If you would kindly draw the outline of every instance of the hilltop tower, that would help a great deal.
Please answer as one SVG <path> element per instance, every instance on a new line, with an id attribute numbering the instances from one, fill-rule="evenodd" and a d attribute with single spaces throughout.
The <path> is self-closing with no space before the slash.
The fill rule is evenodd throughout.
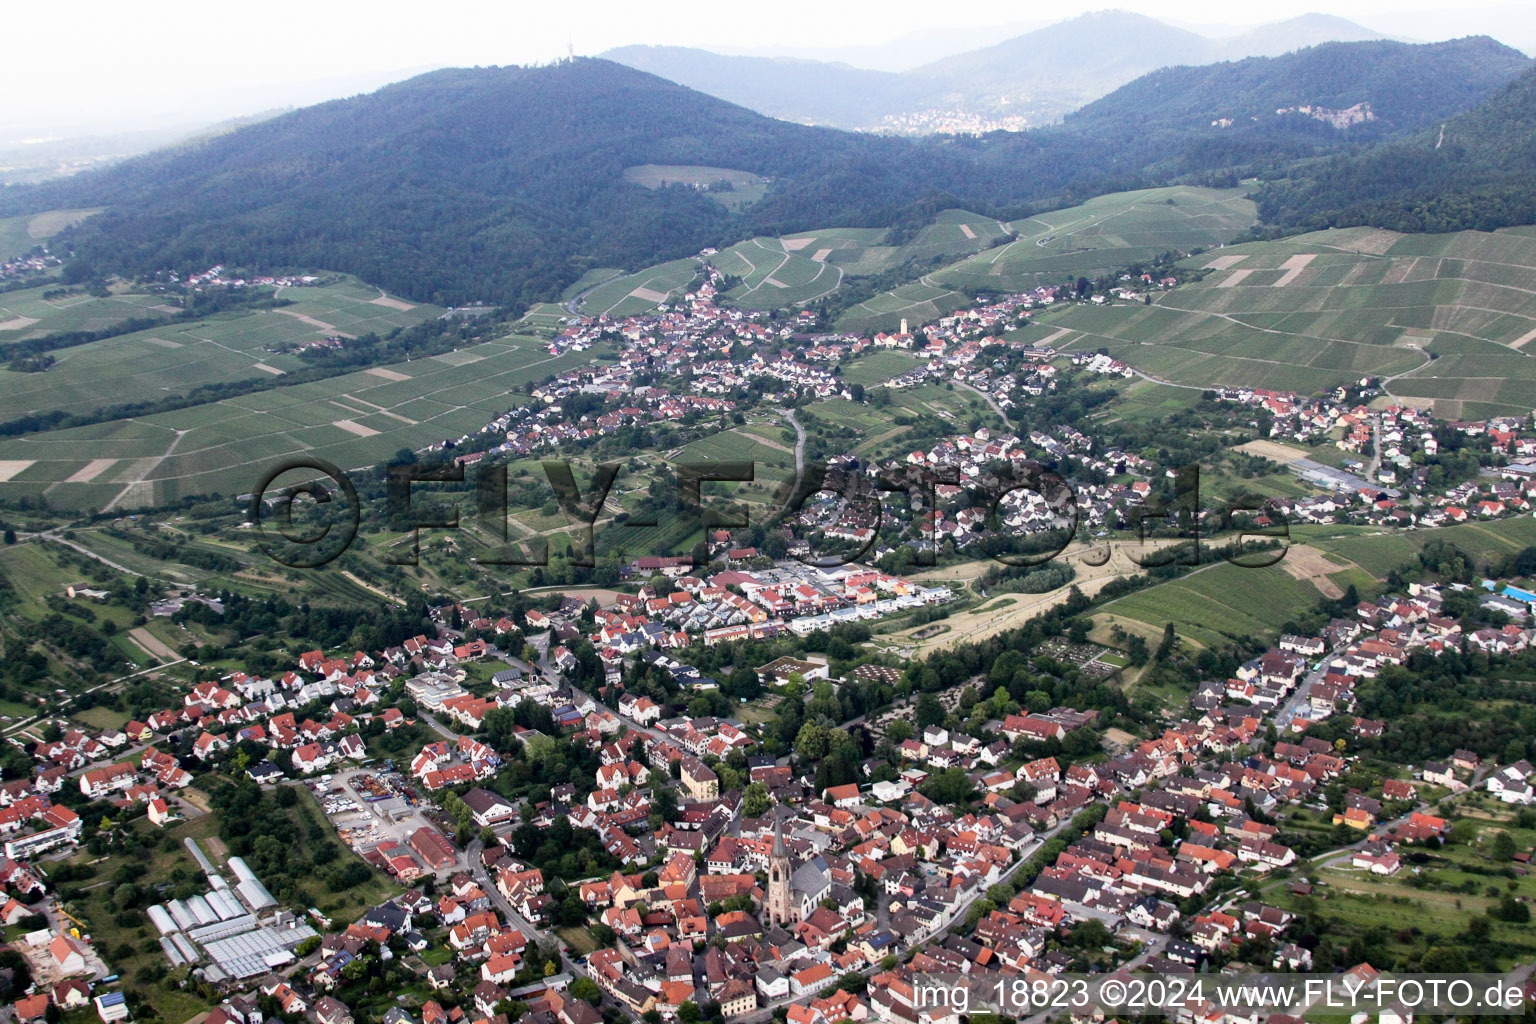
<path id="1" fill-rule="evenodd" d="M 781 819 L 776 821 L 774 841 L 768 861 L 767 914 L 770 923 L 782 926 L 792 925 L 796 918 L 792 897 L 792 866 L 783 835 Z"/>

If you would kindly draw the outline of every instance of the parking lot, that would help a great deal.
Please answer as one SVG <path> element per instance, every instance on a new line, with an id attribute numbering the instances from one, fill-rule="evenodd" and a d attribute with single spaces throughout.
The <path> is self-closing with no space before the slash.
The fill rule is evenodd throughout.
<path id="1" fill-rule="evenodd" d="M 374 768 L 365 768 L 324 776 L 308 783 L 326 815 L 344 842 L 358 855 L 366 855 L 382 844 L 393 841 L 408 849 L 411 835 L 423 827 L 433 826 L 451 836 L 451 828 L 444 831 L 441 811 L 435 805 L 421 798 L 411 779 L 398 773 Z M 465 862 L 460 854 L 451 870 L 458 870 Z M 421 858 L 412 851 L 412 856 L 420 863 Z"/>

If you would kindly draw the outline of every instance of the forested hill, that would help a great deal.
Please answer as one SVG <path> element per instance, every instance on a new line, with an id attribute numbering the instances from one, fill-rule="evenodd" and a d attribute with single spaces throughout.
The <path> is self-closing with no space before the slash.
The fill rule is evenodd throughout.
<path id="1" fill-rule="evenodd" d="M 649 191 L 622 179 L 624 167 L 641 164 L 702 165 L 750 171 L 774 179 L 768 197 L 753 209 L 753 227 L 890 222 L 904 205 L 944 190 L 966 205 L 1014 198 L 1016 172 L 945 148 L 780 122 L 605 60 L 579 60 L 550 67 L 449 70 L 427 74 L 370 94 L 304 109 L 194 146 L 156 153 L 95 173 L 0 194 L 0 209 L 23 210 L 106 205 L 112 208 L 73 234 L 81 274 L 94 270 L 201 269 L 216 262 L 269 267 L 319 266 L 346 271 L 413 298 L 450 303 L 477 299 L 513 304 L 552 297 L 589 266 L 634 266 L 734 239 L 744 226 L 708 196 L 682 186 Z"/>
<path id="2" fill-rule="evenodd" d="M 1067 117 L 1059 127 L 996 140 L 999 150 L 1018 150 L 1014 158 L 1038 174 L 1053 167 L 1063 153 L 1090 154 L 1102 173 L 1151 184 L 1183 179 L 1234 185 L 1240 176 L 1274 177 L 1300 161 L 1363 149 L 1375 142 L 1404 136 L 1451 113 L 1467 109 L 1493 94 L 1533 65 L 1524 55 L 1485 36 L 1432 44 L 1405 44 L 1387 41 L 1327 43 L 1274 57 L 1259 57 L 1206 66 L 1170 68 L 1149 73 Z"/>
<path id="3" fill-rule="evenodd" d="M 1433 44 L 1405 44 L 1387 40 L 1322 44 L 1274 58 L 1252 58 L 1219 64 L 1164 68 L 1143 76 L 1066 117 L 1065 124 L 1078 130 L 1097 132 L 1151 125 L 1167 129 L 1209 128 L 1214 120 L 1231 119 L 1233 128 L 1274 122 L 1278 118 L 1308 118 L 1295 108 L 1309 107 L 1340 111 L 1368 102 L 1372 119 L 1349 126 L 1350 135 L 1374 137 L 1419 126 L 1467 109 L 1484 99 L 1531 66 L 1531 60 L 1518 51 L 1483 35 Z"/>
<path id="4" fill-rule="evenodd" d="M 937 210 L 953 207 L 1014 216 L 1026 206 L 1186 178 L 1220 183 L 1362 144 L 1486 97 L 1528 62 L 1484 39 L 1420 47 L 1370 42 L 1342 44 L 1200 71 L 1202 84 L 1187 95 L 1169 95 L 1162 72 L 1126 87 L 1061 127 L 1023 133 L 913 141 L 785 123 L 609 61 L 587 59 L 541 68 L 487 68 L 438 71 L 366 95 L 311 107 L 201 142 L 42 185 L 0 191 L 0 215 L 64 208 L 108 206 L 62 239 L 79 257 L 65 272 L 78 281 L 110 272 L 198 271 L 218 262 L 252 270 L 324 268 L 349 272 L 397 293 L 446 305 L 478 300 L 514 306 L 553 298 L 591 266 L 637 267 L 759 234 L 838 226 L 917 226 Z M 709 194 L 681 185 L 647 189 L 624 179 L 624 169 L 645 163 L 743 170 L 769 179 L 764 196 L 733 213 Z M 1340 129 L 1302 114 L 1274 116 L 1275 106 L 1363 103 L 1381 112 L 1377 122 Z M 1213 128 L 1230 91 L 1271 109 L 1270 116 Z"/>
<path id="5" fill-rule="evenodd" d="M 1268 184 L 1259 193 L 1261 216 L 1274 223 L 1310 230 L 1333 226 L 1372 225 L 1403 231 L 1491 230 L 1499 227 L 1536 223 L 1536 184 L 1531 177 L 1536 164 L 1536 71 L 1528 71 L 1481 105 L 1408 138 L 1302 166 L 1287 180 Z"/>

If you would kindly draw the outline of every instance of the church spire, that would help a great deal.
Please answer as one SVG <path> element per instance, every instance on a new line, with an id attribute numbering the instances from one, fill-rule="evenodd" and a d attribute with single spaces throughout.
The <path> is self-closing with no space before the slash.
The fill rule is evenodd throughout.
<path id="1" fill-rule="evenodd" d="M 774 842 L 771 851 L 771 856 L 776 857 L 788 857 L 787 848 L 784 839 L 782 826 L 783 822 L 782 817 L 776 817 Z"/>

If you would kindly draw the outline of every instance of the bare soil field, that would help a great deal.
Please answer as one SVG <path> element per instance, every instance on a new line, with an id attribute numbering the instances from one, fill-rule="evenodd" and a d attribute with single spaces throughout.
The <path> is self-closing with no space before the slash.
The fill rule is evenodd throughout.
<path id="1" fill-rule="evenodd" d="M 1309 582 L 1326 598 L 1335 599 L 1343 596 L 1343 590 L 1338 584 L 1329 578 L 1329 574 L 1338 572 L 1349 566 L 1332 561 L 1320 550 L 1304 545 L 1292 544 L 1287 550 L 1281 564 L 1288 574 L 1297 579 Z"/>
<path id="2" fill-rule="evenodd" d="M 170 647 L 143 627 L 139 627 L 129 631 L 129 637 L 139 646 L 153 656 L 164 662 L 170 662 L 179 660 L 179 655 Z"/>
<path id="3" fill-rule="evenodd" d="M 1288 465 L 1307 457 L 1304 453 L 1293 447 L 1277 442 L 1261 439 L 1256 439 L 1238 446 L 1238 450 L 1254 455 L 1273 460 Z"/>

